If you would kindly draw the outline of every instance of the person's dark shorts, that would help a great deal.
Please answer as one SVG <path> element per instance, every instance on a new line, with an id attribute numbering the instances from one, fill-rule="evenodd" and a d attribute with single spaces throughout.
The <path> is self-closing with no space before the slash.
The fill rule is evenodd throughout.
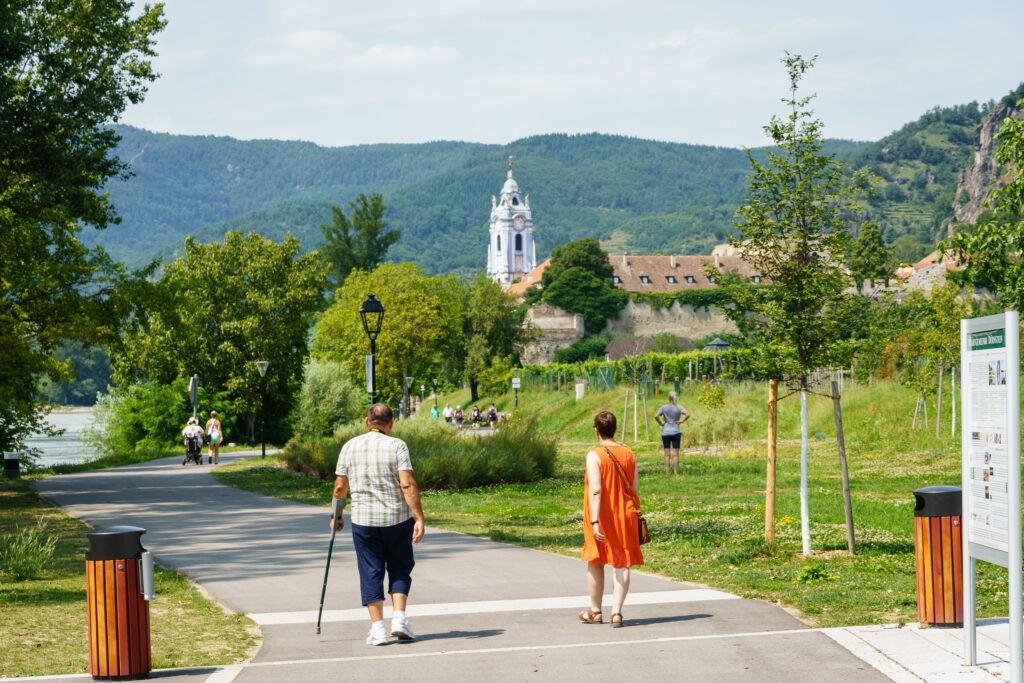
<path id="1" fill-rule="evenodd" d="M 352 536 L 355 549 L 360 580 L 361 601 L 364 606 L 370 603 L 384 600 L 383 581 L 386 571 L 389 583 L 388 593 L 399 593 L 408 595 L 411 584 L 411 572 L 415 564 L 413 554 L 412 534 L 415 522 L 414 518 L 410 518 L 403 523 L 387 527 L 375 527 L 352 524 Z"/>
<path id="2" fill-rule="evenodd" d="M 678 433 L 673 435 L 662 435 L 663 448 L 668 449 L 670 448 L 678 450 L 680 448 L 681 438 L 681 434 Z"/>

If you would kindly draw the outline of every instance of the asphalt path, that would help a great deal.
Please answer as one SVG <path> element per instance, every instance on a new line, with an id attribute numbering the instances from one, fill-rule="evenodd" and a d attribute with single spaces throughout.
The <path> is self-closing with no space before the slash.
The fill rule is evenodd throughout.
<path id="1" fill-rule="evenodd" d="M 45 478 L 35 486 L 44 497 L 95 528 L 131 524 L 148 530 L 141 540 L 161 565 L 181 570 L 229 609 L 247 614 L 259 624 L 265 640 L 253 660 L 242 665 L 153 673 L 172 681 L 392 680 L 587 681 L 611 680 L 678 681 L 889 681 L 822 632 L 809 629 L 781 608 L 635 571 L 624 611 L 626 628 L 579 624 L 575 613 L 588 606 L 585 565 L 578 560 L 431 528 L 417 549 L 408 613 L 417 641 L 372 648 L 363 643 L 369 621 L 359 603 L 358 576 L 348 528 L 336 536 L 321 635 L 314 631 L 329 541 L 328 509 L 283 501 L 220 485 L 211 475 L 209 465 L 183 467 L 179 457 L 135 465 Z M 611 577 L 606 584 L 605 614 L 610 614 Z M 252 455 L 221 454 L 223 463 Z"/>

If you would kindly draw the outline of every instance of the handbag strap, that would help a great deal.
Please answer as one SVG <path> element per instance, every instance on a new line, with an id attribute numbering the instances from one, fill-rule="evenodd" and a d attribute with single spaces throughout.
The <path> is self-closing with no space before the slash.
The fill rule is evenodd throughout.
<path id="1" fill-rule="evenodd" d="M 639 515 L 642 514 L 638 498 L 629 482 L 628 481 L 621 466 L 606 446 L 602 446 L 608 457 L 613 463 L 619 475 L 628 494 L 633 501 Z"/>

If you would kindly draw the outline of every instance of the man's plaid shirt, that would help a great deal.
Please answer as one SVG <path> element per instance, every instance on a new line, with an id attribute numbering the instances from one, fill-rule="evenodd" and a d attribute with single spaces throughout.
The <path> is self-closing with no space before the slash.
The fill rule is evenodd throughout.
<path id="1" fill-rule="evenodd" d="M 413 470 L 407 445 L 401 440 L 378 432 L 373 431 L 351 439 L 343 446 L 338 459 L 336 475 L 347 476 L 352 503 L 351 522 L 362 526 L 385 527 L 402 523 L 412 516 L 400 486 L 398 471 Z"/>

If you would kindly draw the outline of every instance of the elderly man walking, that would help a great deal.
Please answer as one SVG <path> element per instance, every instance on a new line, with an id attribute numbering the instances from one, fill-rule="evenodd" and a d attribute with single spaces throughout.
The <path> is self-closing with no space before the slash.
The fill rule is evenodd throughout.
<path id="1" fill-rule="evenodd" d="M 417 483 L 413 476 L 408 447 L 402 440 L 389 436 L 395 420 L 388 405 L 376 404 L 370 408 L 365 422 L 369 432 L 348 441 L 341 450 L 337 464 L 333 503 L 337 516 L 337 528 L 342 530 L 344 523 L 341 512 L 350 493 L 352 501 L 352 534 L 359 572 L 362 604 L 368 608 L 372 625 L 365 642 L 370 645 L 386 645 L 387 635 L 383 620 L 383 579 L 386 571 L 393 607 L 390 633 L 401 641 L 411 641 L 415 637 L 406 617 L 406 606 L 414 563 L 413 544 L 419 543 L 424 533 L 424 520 Z"/>

